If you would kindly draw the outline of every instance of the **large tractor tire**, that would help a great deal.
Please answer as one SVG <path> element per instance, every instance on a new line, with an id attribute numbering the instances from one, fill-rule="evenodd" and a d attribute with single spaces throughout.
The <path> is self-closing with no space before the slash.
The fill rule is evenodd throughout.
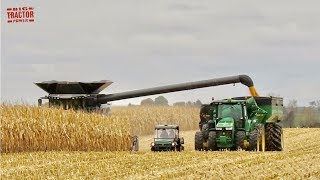
<path id="1" fill-rule="evenodd" d="M 203 138 L 205 142 L 208 138 L 209 132 L 209 127 L 207 123 L 205 124 L 203 124 L 201 132 L 202 132 Z"/>
<path id="2" fill-rule="evenodd" d="M 249 135 L 249 136 L 248 140 L 249 144 L 248 150 L 253 151 L 257 150 L 257 140 L 259 137 L 259 133 L 258 129 L 254 129 Z"/>
<path id="3" fill-rule="evenodd" d="M 218 150 L 217 149 L 216 140 L 216 132 L 214 131 L 210 131 L 208 135 L 208 149 L 214 151 Z"/>
<path id="4" fill-rule="evenodd" d="M 245 131 L 237 131 L 235 136 L 236 140 L 235 139 L 236 145 L 236 150 L 239 149 L 245 149 L 244 144 L 244 140 L 246 140 L 246 136 Z"/>
<path id="5" fill-rule="evenodd" d="M 203 144 L 204 141 L 203 134 L 201 131 L 197 131 L 199 132 L 196 132 L 195 137 L 195 150 L 196 150 L 200 151 L 204 149 Z"/>
<path id="6" fill-rule="evenodd" d="M 266 126 L 266 150 L 269 151 L 282 151 L 284 148 L 283 136 L 283 132 L 282 128 L 279 124 L 275 123 L 266 123 L 265 128 Z"/>

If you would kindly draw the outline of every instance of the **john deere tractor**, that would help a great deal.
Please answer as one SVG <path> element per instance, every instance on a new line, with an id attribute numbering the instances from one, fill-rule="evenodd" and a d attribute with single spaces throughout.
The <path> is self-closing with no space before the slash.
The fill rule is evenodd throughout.
<path id="1" fill-rule="evenodd" d="M 200 113 L 200 124 L 199 122 L 200 131 L 196 132 L 195 137 L 195 150 L 212 150 L 214 151 L 222 149 L 236 150 L 240 148 L 245 150 L 270 151 L 283 151 L 283 136 L 282 127 L 278 124 L 282 120 L 283 112 L 283 99 L 279 97 L 239 97 L 237 98 L 227 99 L 219 101 L 213 101 L 212 103 L 202 106 Z"/>

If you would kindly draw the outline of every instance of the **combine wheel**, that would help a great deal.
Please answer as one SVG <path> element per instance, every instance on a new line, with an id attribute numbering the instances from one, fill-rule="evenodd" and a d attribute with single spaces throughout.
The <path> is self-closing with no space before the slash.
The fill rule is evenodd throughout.
<path id="1" fill-rule="evenodd" d="M 216 132 L 214 131 L 210 131 L 208 135 L 208 149 L 213 151 L 217 150 L 216 139 Z"/>
<path id="2" fill-rule="evenodd" d="M 266 150 L 269 151 L 282 151 L 284 148 L 283 136 L 283 132 L 282 128 L 279 124 L 273 123 L 267 123 L 266 126 Z"/>
<path id="3" fill-rule="evenodd" d="M 204 139 L 203 137 L 203 133 L 201 131 L 197 131 L 199 132 L 196 132 L 195 137 L 195 150 L 196 150 L 200 151 L 204 149 L 203 144 Z"/>
<path id="4" fill-rule="evenodd" d="M 244 145 L 244 141 L 246 138 L 246 136 L 245 131 L 237 131 L 236 135 L 235 139 L 236 137 L 236 149 L 245 149 L 246 147 Z"/>

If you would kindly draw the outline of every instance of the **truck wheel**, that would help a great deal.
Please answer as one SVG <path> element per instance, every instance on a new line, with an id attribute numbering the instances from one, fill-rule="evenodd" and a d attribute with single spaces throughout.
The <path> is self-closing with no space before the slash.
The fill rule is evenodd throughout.
<path id="1" fill-rule="evenodd" d="M 245 131 L 237 131 L 236 136 L 235 134 L 236 141 L 235 139 L 236 145 L 236 149 L 245 149 L 244 145 L 244 141 L 246 138 L 246 136 Z"/>
<path id="2" fill-rule="evenodd" d="M 282 128 L 279 124 L 273 123 L 267 123 L 266 126 L 266 150 L 269 151 L 282 151 L 284 148 L 283 136 L 283 132 Z"/>
<path id="3" fill-rule="evenodd" d="M 249 145 L 248 150 L 252 151 L 257 150 L 257 140 L 259 136 L 259 133 L 257 129 L 255 129 L 250 133 L 249 137 L 248 142 L 249 140 Z"/>
<path id="4" fill-rule="evenodd" d="M 195 150 L 201 151 L 202 149 L 203 151 L 203 135 L 201 131 L 197 131 L 199 132 L 196 132 L 195 137 Z"/>
<path id="5" fill-rule="evenodd" d="M 208 137 L 208 149 L 213 151 L 217 150 L 216 139 L 216 132 L 214 131 L 210 131 Z"/>

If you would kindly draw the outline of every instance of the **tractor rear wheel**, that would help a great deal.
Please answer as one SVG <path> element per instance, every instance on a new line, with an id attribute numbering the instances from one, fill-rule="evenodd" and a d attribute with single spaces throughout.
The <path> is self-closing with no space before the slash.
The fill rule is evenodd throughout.
<path id="1" fill-rule="evenodd" d="M 196 132 L 195 137 L 195 150 L 196 150 L 200 151 L 204 149 L 203 144 L 204 139 L 203 137 L 203 133 L 201 131 L 197 131 L 199 132 Z"/>
<path id="2" fill-rule="evenodd" d="M 236 149 L 245 149 L 244 145 L 244 141 L 246 138 L 246 136 L 245 131 L 237 131 L 236 134 L 235 139 L 236 137 L 235 143 L 236 141 Z"/>
<path id="3" fill-rule="evenodd" d="M 266 150 L 269 151 L 281 151 L 284 149 L 283 144 L 283 132 L 282 128 L 279 124 L 273 123 L 266 123 Z"/>
<path id="4" fill-rule="evenodd" d="M 208 135 L 208 149 L 213 151 L 217 150 L 216 139 L 216 132 L 214 131 L 210 131 Z"/>
<path id="5" fill-rule="evenodd" d="M 252 151 L 257 150 L 257 139 L 259 138 L 259 134 L 258 129 L 254 129 L 250 134 L 249 137 L 248 142 L 249 140 L 249 145 L 248 150 Z"/>

